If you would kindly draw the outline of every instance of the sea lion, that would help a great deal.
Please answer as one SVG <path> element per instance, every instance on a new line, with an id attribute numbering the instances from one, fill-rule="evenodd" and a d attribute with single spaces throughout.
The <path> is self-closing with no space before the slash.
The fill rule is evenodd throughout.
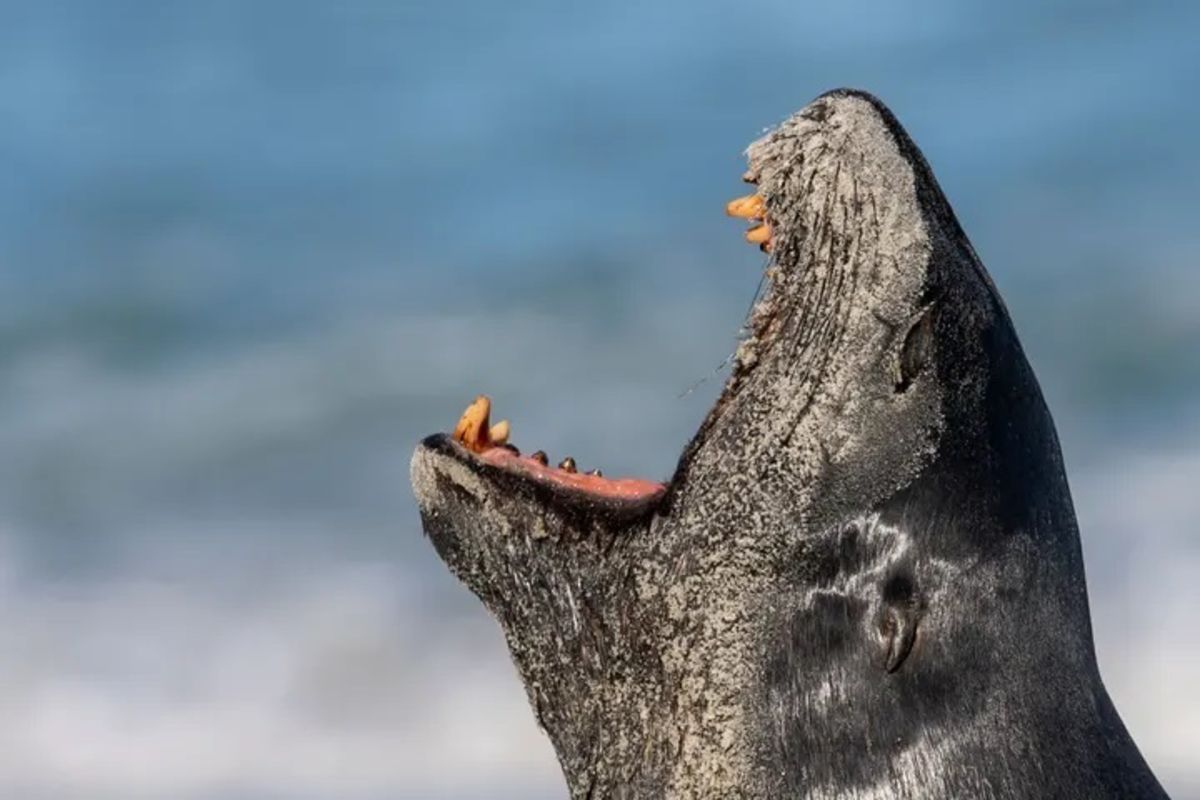
<path id="1" fill-rule="evenodd" d="M 730 204 L 729 213 L 756 220 L 746 237 L 769 251 L 765 290 L 751 313 L 726 385 L 668 482 L 612 481 L 521 456 L 507 441 L 490 441 L 485 398 L 467 412 L 456 436 L 429 436 L 415 451 L 411 475 L 425 530 L 441 557 L 499 619 L 536 716 L 556 748 L 572 798 L 1165 798 L 1109 699 L 1096 666 L 1078 532 L 1054 426 L 1004 306 L 919 150 L 881 102 L 862 91 L 840 90 L 823 95 L 749 147 L 747 177 L 757 192 Z"/>

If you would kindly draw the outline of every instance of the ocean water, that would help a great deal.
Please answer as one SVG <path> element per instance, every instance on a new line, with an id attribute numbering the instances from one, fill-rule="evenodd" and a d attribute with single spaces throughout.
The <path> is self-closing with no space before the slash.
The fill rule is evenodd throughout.
<path id="1" fill-rule="evenodd" d="M 884 3 L 599 4 L 523 3 L 89 3 L 5 4 L 0 36 L 0 496 L 0 798 L 257 800 L 562 797 L 554 754 L 534 726 L 496 628 L 423 541 L 408 485 L 408 457 L 420 436 L 450 426 L 473 395 L 488 391 L 519 444 L 620 473 L 666 476 L 718 389 L 762 263 L 721 209 L 740 190 L 741 151 L 758 133 L 826 89 L 853 84 L 883 97 L 921 145 L 1009 306 L 1057 420 L 1082 528 L 1101 671 L 1126 723 L 1174 798 L 1200 797 L 1200 642 L 1193 617 L 1200 602 L 1200 242 L 1197 151 L 1200 6 L 1149 2 L 937 2 L 906 12 Z"/>

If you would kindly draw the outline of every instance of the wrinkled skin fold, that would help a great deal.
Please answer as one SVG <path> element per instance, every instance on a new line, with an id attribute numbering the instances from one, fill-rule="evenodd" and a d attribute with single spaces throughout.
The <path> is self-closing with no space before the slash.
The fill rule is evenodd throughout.
<path id="1" fill-rule="evenodd" d="M 413 455 L 412 478 L 426 533 L 444 561 L 498 619 L 538 720 L 555 746 L 572 798 L 1165 798 L 1110 702 L 1096 667 L 1077 527 L 1054 427 L 1002 302 L 918 150 L 885 107 L 870 95 L 841 89 L 819 97 L 746 151 L 773 232 L 766 290 L 753 310 L 727 386 L 683 455 L 663 497 L 638 505 L 560 493 L 480 462 L 444 435 L 427 438 Z"/>

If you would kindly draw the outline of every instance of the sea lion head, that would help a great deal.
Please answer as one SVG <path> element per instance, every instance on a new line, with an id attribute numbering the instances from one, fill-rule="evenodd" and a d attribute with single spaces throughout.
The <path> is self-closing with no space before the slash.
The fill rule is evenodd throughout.
<path id="1" fill-rule="evenodd" d="M 937 207 L 941 194 L 918 151 L 882 104 L 865 93 L 842 90 L 821 96 L 749 147 L 747 179 L 755 184 L 762 205 L 761 224 L 770 231 L 766 289 L 748 319 L 727 388 L 684 455 L 677 478 L 726 482 L 733 474 L 776 489 L 778 503 L 833 518 L 847 507 L 860 508 L 906 484 L 934 458 L 945 423 L 945 372 L 967 373 L 982 354 L 958 345 L 978 341 L 978 330 L 991 324 L 998 308 L 985 275 L 969 266 L 974 256 L 947 207 Z"/>
<path id="2" fill-rule="evenodd" d="M 1132 744 L 1113 755 L 1110 745 L 1125 735 L 1096 671 L 1076 525 L 1053 424 L 1003 304 L 919 151 L 883 104 L 863 92 L 840 90 L 823 95 L 751 145 L 747 153 L 754 194 L 730 204 L 730 213 L 755 220 L 747 238 L 769 251 L 763 292 L 751 312 L 726 385 L 667 482 L 614 481 L 544 464 L 498 445 L 476 403 L 455 436 L 434 435 L 418 446 L 411 472 L 425 530 L 447 564 L 499 619 L 539 720 L 554 743 L 574 796 L 985 796 L 1036 796 L 1048 786 L 1040 762 L 1112 756 L 1135 778 L 1061 776 L 1071 787 L 1156 786 Z M 993 756 L 1001 739 L 1041 750 L 1020 766 Z"/>

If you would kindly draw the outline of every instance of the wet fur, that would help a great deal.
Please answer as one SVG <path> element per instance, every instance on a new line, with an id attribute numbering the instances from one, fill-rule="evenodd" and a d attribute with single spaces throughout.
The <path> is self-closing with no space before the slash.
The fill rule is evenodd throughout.
<path id="1" fill-rule="evenodd" d="M 413 480 L 426 530 L 443 558 L 500 621 L 536 715 L 555 745 L 573 798 L 1165 798 L 1107 697 L 1095 663 L 1078 532 L 1053 424 L 1003 305 L 920 153 L 881 102 L 861 92 L 839 91 L 819 98 L 750 147 L 749 156 L 776 232 L 767 290 L 753 312 L 726 389 L 682 457 L 663 502 L 651 508 L 590 507 L 585 499 L 549 494 L 477 465 L 440 439 L 428 440 L 413 457 Z"/>

